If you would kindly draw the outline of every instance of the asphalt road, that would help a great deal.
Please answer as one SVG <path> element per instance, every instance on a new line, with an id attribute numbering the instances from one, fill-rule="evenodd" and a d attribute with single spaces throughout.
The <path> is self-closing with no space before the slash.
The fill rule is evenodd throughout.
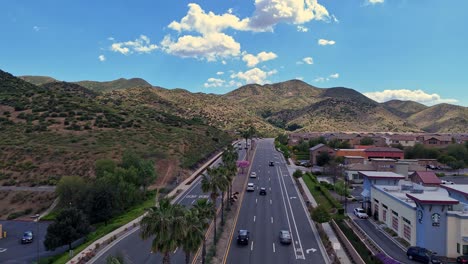
<path id="1" fill-rule="evenodd" d="M 36 260 L 38 253 L 40 258 L 53 255 L 67 251 L 67 246 L 59 248 L 54 251 L 46 251 L 43 243 L 49 222 L 39 222 L 37 225 L 36 222 L 18 221 L 0 221 L 0 223 L 3 227 L 3 231 L 7 231 L 7 237 L 0 240 L 0 263 L 4 264 L 22 264 L 31 263 Z M 21 244 L 20 239 L 25 231 L 32 231 L 34 234 L 34 241 L 30 244 Z"/>
<path id="2" fill-rule="evenodd" d="M 256 172 L 258 178 L 252 178 L 248 180 L 256 185 L 256 190 L 245 194 L 237 221 L 234 234 L 232 238 L 226 263 L 236 264 L 241 263 L 312 263 L 317 264 L 326 263 L 319 246 L 317 238 L 318 234 L 314 233 L 306 213 L 305 207 L 289 173 L 281 153 L 275 151 L 272 139 L 258 140 L 251 171 Z M 250 240 L 248 245 L 241 246 L 236 243 L 237 233 L 239 229 L 247 229 L 250 233 Z M 279 241 L 279 230 L 290 230 L 293 241 L 291 245 L 282 245 Z M 267 191 L 267 196 L 259 196 L 259 187 L 265 187 Z M 269 166 L 269 161 L 274 161 L 275 166 Z"/>
<path id="3" fill-rule="evenodd" d="M 126 264 L 162 263 L 162 255 L 159 253 L 151 253 L 151 239 L 145 240 L 147 241 L 141 239 L 139 234 L 140 228 L 135 228 L 130 235 L 123 238 L 108 250 L 99 252 L 100 255 L 96 258 L 91 263 L 105 264 L 107 256 L 121 256 Z M 197 178 L 187 192 L 175 202 L 189 207 L 199 199 L 204 198 L 209 198 L 209 194 L 203 193 L 201 189 L 201 177 L 197 177 Z M 177 249 L 171 256 L 171 263 L 185 263 L 185 254 L 182 249 Z M 239 155 L 239 159 L 244 159 L 246 153 L 245 146 L 245 141 L 242 141 L 242 150 L 238 150 Z M 211 165 L 211 167 L 216 166 L 221 162 L 220 158 Z M 220 206 L 220 198 L 217 203 L 218 207 Z M 235 145 L 236 149 L 239 146 Z"/>

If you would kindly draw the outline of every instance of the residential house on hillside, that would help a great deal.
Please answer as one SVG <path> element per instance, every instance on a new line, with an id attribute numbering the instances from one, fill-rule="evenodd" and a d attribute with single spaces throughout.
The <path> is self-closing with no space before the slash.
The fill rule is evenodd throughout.
<path id="1" fill-rule="evenodd" d="M 316 165 L 317 163 L 317 158 L 320 154 L 324 153 L 328 153 L 328 155 L 332 157 L 335 156 L 335 150 L 331 148 L 326 145 L 322 144 L 319 144 L 309 149 L 310 155 L 310 162 L 312 165 Z"/>
<path id="2" fill-rule="evenodd" d="M 405 147 L 411 147 L 415 145 L 417 141 L 415 135 L 400 135 L 396 134 L 398 135 L 390 135 L 385 137 L 386 143 L 386 144 L 390 146 L 392 145 L 396 145 L 400 144 Z"/>
<path id="3" fill-rule="evenodd" d="M 335 156 L 339 157 L 354 156 L 359 156 L 367 159 L 367 157 L 364 151 L 364 149 L 337 149 L 335 155 Z"/>
<path id="4" fill-rule="evenodd" d="M 444 136 L 435 135 L 427 136 L 429 135 L 418 136 L 418 141 L 422 143 L 424 145 L 430 147 L 445 147 L 452 143 L 452 138 L 453 137 L 444 135 Z"/>
<path id="5" fill-rule="evenodd" d="M 309 133 L 293 133 L 289 134 L 288 140 L 288 144 L 293 146 L 299 144 L 299 142 L 304 141 L 308 141 L 312 139 L 318 138 L 322 136 L 322 133 L 316 132 L 311 132 Z"/>
<path id="6" fill-rule="evenodd" d="M 403 159 L 404 157 L 404 152 L 401 150 L 397 148 L 387 147 L 376 147 L 372 148 L 369 148 L 365 150 L 364 151 L 368 159 L 375 158 L 386 158 L 399 159 Z"/>
<path id="7" fill-rule="evenodd" d="M 430 186 L 438 186 L 441 184 L 441 180 L 437 177 L 435 173 L 431 171 L 416 171 L 409 175 L 409 179 L 413 182 L 421 185 L 429 187 Z"/>

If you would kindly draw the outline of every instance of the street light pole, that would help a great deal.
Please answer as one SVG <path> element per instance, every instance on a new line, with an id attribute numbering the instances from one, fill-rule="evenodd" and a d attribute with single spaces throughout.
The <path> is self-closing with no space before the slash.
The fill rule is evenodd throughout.
<path id="1" fill-rule="evenodd" d="M 35 217 L 36 225 L 36 256 L 36 263 L 39 264 L 39 244 L 40 240 L 39 229 L 39 214 L 37 214 L 33 217 Z"/>

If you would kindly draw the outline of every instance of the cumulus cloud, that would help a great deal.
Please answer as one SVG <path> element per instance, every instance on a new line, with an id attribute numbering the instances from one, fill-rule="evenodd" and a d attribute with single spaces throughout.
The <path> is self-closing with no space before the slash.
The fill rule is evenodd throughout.
<path id="1" fill-rule="evenodd" d="M 366 0 L 367 5 L 368 4 L 372 4 L 372 5 L 376 4 L 380 4 L 384 3 L 385 0 Z"/>
<path id="2" fill-rule="evenodd" d="M 336 42 L 333 40 L 319 39 L 318 42 L 319 45 L 323 46 L 330 45 L 334 45 Z"/>
<path id="3" fill-rule="evenodd" d="M 331 79 L 335 79 L 339 78 L 339 73 L 333 73 L 335 74 L 331 74 L 327 77 L 318 77 L 314 79 L 314 82 L 327 82 L 331 80 Z"/>
<path id="4" fill-rule="evenodd" d="M 41 29 L 41 28 L 37 26 L 33 26 L 33 30 L 37 32 Z"/>
<path id="5" fill-rule="evenodd" d="M 133 41 L 120 42 L 114 43 L 111 46 L 111 50 L 126 55 L 136 52 L 137 53 L 149 53 L 158 48 L 158 46 L 154 44 L 151 44 L 150 40 L 147 36 L 143 35 L 139 35 L 141 36 Z"/>
<path id="6" fill-rule="evenodd" d="M 433 93 L 434 94 L 429 94 L 420 89 L 416 90 L 402 89 L 396 90 L 386 90 L 378 92 L 372 92 L 364 93 L 364 95 L 378 102 L 384 102 L 395 99 L 402 100 L 410 100 L 429 105 L 432 105 L 440 103 L 455 103 L 459 101 L 455 99 L 443 99 L 440 95 Z"/>
<path id="7" fill-rule="evenodd" d="M 266 52 L 262 51 L 256 55 L 249 54 L 245 54 L 242 59 L 242 60 L 246 62 L 248 67 L 253 67 L 257 65 L 258 63 L 270 60 L 277 58 L 277 56 L 275 53 L 271 52 Z"/>
<path id="8" fill-rule="evenodd" d="M 258 68 L 254 68 L 247 71 L 234 73 L 229 76 L 233 79 L 238 79 L 244 81 L 245 84 L 253 84 L 251 83 L 262 84 L 268 83 L 271 82 L 267 80 L 268 76 L 270 76 L 276 74 L 277 72 L 276 70 L 266 71 L 264 71 Z"/>
<path id="9" fill-rule="evenodd" d="M 298 25 L 297 27 L 297 31 L 302 32 L 308 32 L 308 28 L 304 26 Z"/>
<path id="10" fill-rule="evenodd" d="M 102 62 L 106 60 L 106 59 L 104 55 L 99 55 L 98 57 L 99 61 L 101 61 Z"/>
<path id="11" fill-rule="evenodd" d="M 225 83 L 225 81 L 221 79 L 215 78 L 210 78 L 204 83 L 204 87 L 206 88 L 217 87 L 222 87 Z"/>
<path id="12" fill-rule="evenodd" d="M 310 65 L 313 64 L 313 58 L 311 57 L 306 57 L 302 59 L 302 62 Z"/>
<path id="13" fill-rule="evenodd" d="M 201 36 L 186 35 L 181 37 L 174 41 L 169 36 L 165 36 L 161 43 L 162 48 L 165 52 L 185 58 L 190 57 L 200 59 L 205 59 L 208 61 L 215 61 L 219 58 L 226 58 L 240 55 L 240 44 L 237 42 L 230 36 L 223 33 L 212 33 Z"/>
<path id="14" fill-rule="evenodd" d="M 303 24 L 312 20 L 318 20 L 329 21 L 330 16 L 326 8 L 319 4 L 317 0 L 255 0 L 255 10 L 253 15 L 248 22 L 250 28 L 255 31 L 272 31 L 274 26 L 275 25 L 281 22 L 296 24 Z"/>
<path id="15" fill-rule="evenodd" d="M 223 75 L 225 73 L 221 71 L 219 71 L 215 73 L 217 74 L 215 75 Z"/>

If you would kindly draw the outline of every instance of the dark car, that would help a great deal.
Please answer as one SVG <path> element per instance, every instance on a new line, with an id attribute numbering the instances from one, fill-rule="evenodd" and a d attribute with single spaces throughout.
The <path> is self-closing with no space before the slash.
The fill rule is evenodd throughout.
<path id="1" fill-rule="evenodd" d="M 456 259 L 456 263 L 463 264 L 468 263 L 468 256 L 464 255 L 465 256 L 458 256 Z"/>
<path id="2" fill-rule="evenodd" d="M 266 195 L 267 194 L 266 189 L 267 188 L 261 187 L 259 193 L 259 195 Z"/>
<path id="3" fill-rule="evenodd" d="M 237 239 L 237 243 L 241 245 L 248 245 L 249 241 L 249 231 L 247 230 L 239 230 L 238 233 Z"/>
<path id="4" fill-rule="evenodd" d="M 33 241 L 33 232 L 31 231 L 25 231 L 21 239 L 21 243 L 23 244 L 32 243 Z"/>
<path id="5" fill-rule="evenodd" d="M 274 166 L 274 162 L 273 161 L 269 161 L 269 166 Z"/>
<path id="6" fill-rule="evenodd" d="M 442 263 L 440 259 L 435 255 L 436 253 L 421 247 L 413 246 L 415 247 L 409 247 L 407 251 L 407 255 L 408 259 L 418 261 L 424 263 Z"/>
<path id="7" fill-rule="evenodd" d="M 279 234 L 280 243 L 285 244 L 291 244 L 292 240 L 290 232 L 287 230 L 281 230 Z"/>

